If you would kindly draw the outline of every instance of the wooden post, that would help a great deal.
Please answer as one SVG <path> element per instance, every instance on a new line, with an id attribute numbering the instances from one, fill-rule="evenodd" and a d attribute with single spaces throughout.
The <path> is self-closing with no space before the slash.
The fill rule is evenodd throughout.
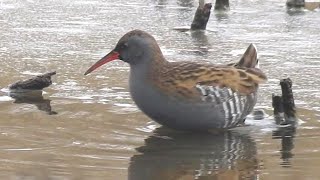
<path id="1" fill-rule="evenodd" d="M 282 93 L 281 97 L 272 93 L 272 105 L 274 109 L 274 117 L 277 125 L 290 125 L 288 126 L 279 126 L 277 130 L 273 131 L 272 135 L 274 139 L 281 139 L 281 150 L 280 148 L 282 162 L 282 166 L 288 167 L 292 166 L 291 165 L 290 159 L 293 157 L 292 150 L 294 147 L 294 137 L 296 132 L 296 128 L 295 124 L 296 122 L 296 118 L 295 113 L 296 113 L 294 100 L 292 90 L 292 83 L 291 79 L 287 78 L 288 79 L 282 79 L 280 82 Z"/>
<path id="2" fill-rule="evenodd" d="M 205 30 L 206 28 L 206 26 L 210 16 L 212 4 L 210 3 L 204 3 L 204 0 L 200 0 L 199 3 L 199 5 L 196 11 L 193 21 L 191 25 L 191 30 Z"/>
<path id="3" fill-rule="evenodd" d="M 282 96 L 272 95 L 272 105 L 274 109 L 274 115 L 276 123 L 281 125 L 288 124 L 293 124 L 296 122 L 296 118 L 295 114 L 296 114 L 295 106 L 292 89 L 292 83 L 291 79 L 287 78 L 288 79 L 282 79 L 280 82 L 282 92 Z"/>
<path id="4" fill-rule="evenodd" d="M 281 87 L 282 91 L 282 100 L 285 117 L 287 119 L 291 118 L 295 118 L 295 112 L 296 114 L 295 106 L 292 89 L 292 82 L 290 78 L 286 78 L 288 79 L 282 79 L 280 82 Z"/>
<path id="5" fill-rule="evenodd" d="M 305 0 L 287 0 L 286 3 L 287 7 L 290 8 L 303 8 L 305 5 Z"/>
<path id="6" fill-rule="evenodd" d="M 229 0 L 216 0 L 216 1 L 215 5 L 214 10 L 219 10 L 224 11 L 229 10 Z"/>
<path id="7" fill-rule="evenodd" d="M 274 109 L 274 118 L 276 122 L 276 124 L 282 124 L 283 121 L 284 123 L 284 112 L 282 100 L 282 97 L 274 94 L 272 94 L 272 105 Z"/>

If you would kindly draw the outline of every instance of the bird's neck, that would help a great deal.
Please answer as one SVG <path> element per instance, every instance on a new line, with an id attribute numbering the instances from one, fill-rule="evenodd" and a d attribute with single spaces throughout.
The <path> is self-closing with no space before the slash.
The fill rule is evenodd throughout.
<path id="1" fill-rule="evenodd" d="M 142 58 L 144 59 L 138 60 L 143 63 L 141 63 L 130 65 L 130 79 L 134 80 L 138 80 L 141 81 L 153 79 L 159 75 L 166 68 L 169 63 L 164 57 L 160 49 L 161 48 L 156 49 L 154 49 L 158 47 L 155 47 L 147 51 Z"/>
<path id="2" fill-rule="evenodd" d="M 155 92 L 157 92 L 157 88 L 156 81 L 154 77 L 160 76 L 161 71 L 163 70 L 168 62 L 165 60 L 160 50 L 160 53 L 156 53 L 152 54 L 152 53 L 143 56 L 143 58 L 149 58 L 147 59 L 141 59 L 145 62 L 137 64 L 130 64 L 130 73 L 129 82 L 130 92 L 133 99 L 138 105 L 142 105 L 140 101 L 146 97 L 150 97 L 155 95 Z"/>

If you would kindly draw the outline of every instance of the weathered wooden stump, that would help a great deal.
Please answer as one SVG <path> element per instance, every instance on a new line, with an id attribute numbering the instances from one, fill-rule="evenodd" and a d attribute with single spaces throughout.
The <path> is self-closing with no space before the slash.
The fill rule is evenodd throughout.
<path id="1" fill-rule="evenodd" d="M 295 118 L 295 115 L 296 113 L 294 99 L 292 89 L 292 82 L 290 78 L 286 78 L 288 79 L 282 79 L 280 82 L 281 87 L 282 91 L 282 102 L 285 116 L 287 117 L 285 118 Z"/>
<path id="2" fill-rule="evenodd" d="M 306 9 L 310 10 L 314 10 L 318 8 L 320 8 L 320 1 L 315 1 L 317 0 L 312 1 L 298 0 L 287 0 L 286 4 L 288 9 L 290 10 L 293 9 L 297 9 L 299 10 L 303 8 Z"/>
<path id="3" fill-rule="evenodd" d="M 276 124 L 282 124 L 280 123 L 284 122 L 284 112 L 283 108 L 282 97 L 278 95 L 272 94 L 272 105 L 274 109 L 274 113 L 273 111 L 275 122 L 276 120 Z"/>
<path id="4" fill-rule="evenodd" d="M 193 21 L 191 25 L 191 30 L 205 30 L 207 25 L 207 23 L 210 17 L 212 5 L 211 3 L 205 3 L 203 2 L 205 1 L 201 0 L 199 1 L 199 5 L 196 11 Z"/>
<path id="5" fill-rule="evenodd" d="M 215 10 L 225 11 L 230 9 L 229 6 L 229 0 L 216 0 L 215 6 L 214 9 Z"/>
<path id="6" fill-rule="evenodd" d="M 280 82 L 282 92 L 281 96 L 276 95 L 272 94 L 272 105 L 274 109 L 274 116 L 277 124 L 285 125 L 286 124 L 294 124 L 296 121 L 296 113 L 295 106 L 292 89 L 292 83 L 291 79 L 287 78 L 288 79 L 282 79 Z"/>
<path id="7" fill-rule="evenodd" d="M 275 131 L 273 131 L 273 139 L 281 139 L 281 150 L 280 148 L 281 156 L 282 161 L 283 159 L 282 165 L 285 166 L 290 167 L 291 165 L 290 159 L 293 157 L 292 150 L 294 147 L 294 138 L 296 131 L 295 122 L 296 124 L 296 113 L 294 99 L 292 89 L 292 83 L 291 79 L 287 78 L 288 79 L 282 79 L 280 82 L 282 93 L 281 97 L 273 94 L 272 99 L 272 104 L 274 108 L 274 115 L 276 124 L 281 125 L 288 125 L 286 126 L 281 126 Z"/>
<path id="8" fill-rule="evenodd" d="M 287 0 L 286 3 L 287 7 L 290 8 L 303 8 L 305 5 L 305 0 Z"/>
<path id="9" fill-rule="evenodd" d="M 55 70 L 54 72 L 51 72 L 31 78 L 27 80 L 21 81 L 19 81 L 8 86 L 10 91 L 18 92 L 22 92 L 30 90 L 41 90 L 51 85 L 52 84 L 51 77 L 52 76 L 56 74 Z"/>

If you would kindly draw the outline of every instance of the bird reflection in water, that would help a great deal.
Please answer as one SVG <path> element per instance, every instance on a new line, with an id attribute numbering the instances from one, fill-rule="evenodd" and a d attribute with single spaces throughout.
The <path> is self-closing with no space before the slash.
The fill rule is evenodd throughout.
<path id="1" fill-rule="evenodd" d="M 23 103 L 32 104 L 36 106 L 40 111 L 43 111 L 50 115 L 53 115 L 58 113 L 54 111 L 52 111 L 51 103 L 50 105 L 51 101 L 52 100 L 46 99 L 45 100 L 42 94 L 42 90 L 29 90 L 31 91 L 20 93 L 14 93 L 10 92 L 9 95 L 11 97 L 14 99 L 14 103 L 20 104 Z"/>
<path id="2" fill-rule="evenodd" d="M 170 132 L 164 132 L 165 128 L 160 128 L 151 136 L 145 140 L 145 145 L 136 150 L 142 154 L 132 156 L 129 168 L 129 180 L 171 180 L 212 179 L 226 180 L 239 179 L 259 179 L 257 171 L 258 167 L 257 152 L 255 143 L 248 134 L 241 134 L 237 132 L 228 131 L 217 134 L 201 134 Z"/>

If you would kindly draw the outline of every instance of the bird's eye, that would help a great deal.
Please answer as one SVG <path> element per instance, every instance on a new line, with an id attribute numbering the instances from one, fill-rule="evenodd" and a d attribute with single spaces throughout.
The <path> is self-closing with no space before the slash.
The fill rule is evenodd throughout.
<path id="1" fill-rule="evenodd" d="M 125 43 L 121 45 L 120 48 L 121 49 L 125 49 L 129 46 L 127 45 L 129 44 Z"/>

